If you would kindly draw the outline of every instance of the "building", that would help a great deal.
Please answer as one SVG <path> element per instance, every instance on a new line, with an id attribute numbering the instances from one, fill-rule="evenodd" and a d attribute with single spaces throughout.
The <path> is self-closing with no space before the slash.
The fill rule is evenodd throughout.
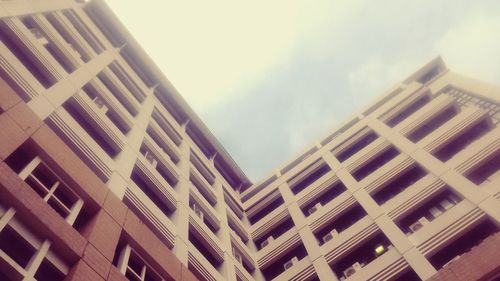
<path id="1" fill-rule="evenodd" d="M 13 0 L 0 3 L 0 280 L 271 280 L 421 280 L 492 280 L 500 274 L 500 131 L 500 88 L 449 72 L 440 58 L 429 63 L 299 155 L 257 184 L 252 184 L 102 0 L 87 2 L 68 0 Z"/>

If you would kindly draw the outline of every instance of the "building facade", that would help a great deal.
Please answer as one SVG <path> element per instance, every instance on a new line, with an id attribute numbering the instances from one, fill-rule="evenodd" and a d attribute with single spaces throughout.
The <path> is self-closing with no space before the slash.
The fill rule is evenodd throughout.
<path id="1" fill-rule="evenodd" d="M 439 58 L 426 65 L 300 154 L 256 184 L 252 184 L 220 144 L 102 0 L 88 2 L 68 0 L 11 0 L 0 2 L 0 280 L 275 280 L 493 280 L 500 272 L 500 128 L 500 88 L 452 73 Z"/>

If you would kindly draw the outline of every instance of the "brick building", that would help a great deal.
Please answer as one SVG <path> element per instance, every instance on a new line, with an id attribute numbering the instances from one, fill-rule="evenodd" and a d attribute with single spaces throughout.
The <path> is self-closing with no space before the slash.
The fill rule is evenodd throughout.
<path id="1" fill-rule="evenodd" d="M 375 101 L 258 183 L 252 184 L 228 154 L 102 0 L 87 2 L 67 0 L 13 0 L 0 3 L 0 280 L 387 280 L 493 280 L 500 272 L 500 132 L 500 88 L 450 72 L 439 58 L 434 60 L 394 87 Z"/>

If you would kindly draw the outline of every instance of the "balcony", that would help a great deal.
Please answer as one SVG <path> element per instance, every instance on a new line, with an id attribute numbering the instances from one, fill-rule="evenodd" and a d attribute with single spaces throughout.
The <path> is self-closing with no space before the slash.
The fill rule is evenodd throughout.
<path id="1" fill-rule="evenodd" d="M 209 203 L 214 207 L 217 202 L 217 198 L 215 192 L 212 187 L 203 177 L 196 168 L 191 168 L 190 171 L 190 176 L 189 181 L 193 184 Z"/>
<path id="2" fill-rule="evenodd" d="M 248 219 L 252 225 L 258 224 L 260 221 L 266 217 L 269 217 L 271 213 L 276 213 L 274 212 L 276 209 L 280 209 L 280 207 L 284 207 L 284 201 L 279 190 L 277 189 L 266 196 L 260 201 L 256 204 L 250 207 L 246 210 Z"/>
<path id="3" fill-rule="evenodd" d="M 113 160 L 95 140 L 72 118 L 64 108 L 59 108 L 48 117 L 48 123 L 61 138 L 83 159 L 104 182 L 110 177 L 114 168 L 115 164 Z"/>
<path id="4" fill-rule="evenodd" d="M 485 218 L 485 215 L 482 211 L 467 200 L 463 200 L 452 208 L 424 226 L 416 232 L 407 237 L 425 256 L 430 256 L 441 248 L 450 243 L 453 239 L 480 222 L 481 220 Z"/>
<path id="5" fill-rule="evenodd" d="M 351 208 L 356 204 L 356 201 L 350 192 L 344 192 L 314 213 L 308 218 L 310 227 L 313 232 L 316 233 L 326 225 L 332 222 L 336 218 Z"/>
<path id="6" fill-rule="evenodd" d="M 119 129 L 116 124 L 113 123 L 102 109 L 93 101 L 89 98 L 90 97 L 79 90 L 73 97 L 72 103 L 83 116 L 86 117 L 87 121 L 94 126 L 98 127 L 104 133 L 102 134 L 110 145 L 111 143 L 113 147 L 116 151 L 122 151 L 124 144 L 124 135 Z"/>
<path id="7" fill-rule="evenodd" d="M 276 281 L 301 280 L 308 281 L 314 281 L 319 280 L 316 274 L 316 271 L 311 261 L 308 257 L 304 257 L 296 262 L 293 262 L 293 266 L 292 266 L 271 280 Z"/>
<path id="8" fill-rule="evenodd" d="M 271 280 L 282 274 L 293 274 L 287 271 L 292 271 L 296 274 L 301 271 L 298 269 L 304 267 L 304 263 L 310 264 L 305 247 L 303 245 L 298 234 L 296 234 L 278 248 L 275 248 L 275 252 L 269 254 L 263 259 L 259 259 L 259 265 L 266 280 Z"/>
<path id="9" fill-rule="evenodd" d="M 212 172 L 208 167 L 208 166 L 212 165 L 212 163 L 208 163 L 200 158 L 193 150 L 191 150 L 190 155 L 190 161 L 193 166 L 206 181 L 211 187 L 215 182 L 215 176 Z"/>
<path id="10" fill-rule="evenodd" d="M 350 251 L 339 257 L 334 261 L 327 260 L 331 266 L 335 274 L 342 280 L 366 280 L 371 279 L 367 276 L 383 275 L 377 279 L 386 279 L 390 276 L 395 275 L 404 268 L 398 268 L 398 262 L 399 258 L 404 264 L 404 260 L 401 256 L 390 243 L 388 239 L 383 234 L 379 233 L 367 238 L 363 241 L 359 241 Z M 386 278 L 380 278 L 385 275 L 389 275 Z M 361 278 L 361 276 L 365 276 L 369 278 Z"/>
<path id="11" fill-rule="evenodd" d="M 321 229 L 313 233 L 319 242 L 319 246 L 337 239 L 343 233 L 349 229 L 354 226 L 359 222 L 367 219 L 367 213 L 361 206 L 356 204 L 356 205 L 351 207 L 338 216 Z"/>
<path id="12" fill-rule="evenodd" d="M 255 239 L 263 234 L 268 232 L 272 229 L 279 223 L 283 222 L 285 220 L 290 217 L 288 210 L 283 204 L 281 206 L 268 213 L 265 218 L 255 223 L 251 228 L 252 233 L 252 237 Z"/>
<path id="13" fill-rule="evenodd" d="M 346 277 L 343 272 L 339 275 L 341 280 L 388 280 L 396 277 L 400 275 L 404 274 L 405 268 L 406 263 L 404 259 L 396 249 L 390 245 L 387 250 L 387 251 L 370 262 L 359 268 L 354 269 L 354 273 L 347 278 Z M 409 279 L 403 279 L 406 281 Z M 415 280 L 420 280 L 419 278 Z"/>
<path id="14" fill-rule="evenodd" d="M 364 216 L 364 217 L 358 220 L 353 224 L 348 227 L 347 229 L 341 230 L 334 234 L 331 239 L 322 245 L 322 252 L 325 253 L 325 258 L 327 258 L 328 262 L 332 261 L 337 260 L 352 250 L 352 248 L 366 240 L 370 239 L 378 230 L 378 228 L 372 219 L 368 216 Z"/>
<path id="15" fill-rule="evenodd" d="M 274 245 L 274 241 L 278 239 L 290 231 L 295 226 L 291 218 L 288 218 L 283 221 L 281 221 L 272 226 L 272 229 L 267 229 L 265 233 L 260 233 L 258 237 L 254 236 L 254 242 L 259 251 L 270 246 Z"/>
<path id="16" fill-rule="evenodd" d="M 396 220 L 409 211 L 421 205 L 426 199 L 431 197 L 444 189 L 447 185 L 432 174 L 428 174 L 419 181 L 409 187 L 402 193 L 400 193 L 391 199 L 385 202 L 381 207 L 384 211 L 391 219 Z"/>
<path id="17" fill-rule="evenodd" d="M 165 213 L 155 204 L 151 200 L 134 182 L 130 182 L 125 192 L 124 201 L 131 210 L 146 223 L 147 223 L 158 236 L 163 241 L 171 248 L 174 246 L 177 228 Z"/>
<path id="18" fill-rule="evenodd" d="M 195 276 L 201 280 L 214 281 L 224 280 L 225 279 L 206 257 L 204 257 L 202 253 L 198 250 L 194 244 L 190 243 L 189 242 L 188 264 L 188 268 Z"/>
<path id="19" fill-rule="evenodd" d="M 190 191 L 190 205 L 196 204 L 202 209 L 204 214 L 203 219 L 210 227 L 214 233 L 218 231 L 220 227 L 221 221 L 217 212 L 210 204 L 202 195 L 197 189 L 193 188 Z"/>
<path id="20" fill-rule="evenodd" d="M 131 178 L 136 181 L 140 183 L 139 187 L 143 190 L 148 190 L 152 196 L 156 196 L 159 200 L 170 212 L 176 210 L 177 200 L 177 194 L 176 192 L 160 174 L 150 166 L 149 162 L 142 157 L 139 157 L 136 162 L 136 165 L 132 174 Z"/>
<path id="21" fill-rule="evenodd" d="M 395 158 L 400 153 L 396 148 L 391 145 L 381 150 L 376 154 L 369 158 L 367 157 L 363 163 L 359 163 L 352 173 L 352 176 L 358 181 L 360 181 L 380 168 Z"/>
<path id="22" fill-rule="evenodd" d="M 233 249 L 233 256 L 237 262 L 235 264 L 240 266 L 246 273 L 250 274 L 256 269 L 256 264 L 254 260 L 253 255 L 249 250 L 234 233 L 230 233 L 231 245 Z"/>
<path id="23" fill-rule="evenodd" d="M 180 173 L 177 167 L 168 157 L 165 157 L 164 153 L 147 134 L 144 138 L 143 144 L 140 149 L 141 154 L 140 158 L 144 158 L 150 165 L 154 169 L 168 182 L 170 186 L 175 187 L 178 181 L 179 175 Z"/>
<path id="24" fill-rule="evenodd" d="M 165 133 L 159 124 L 153 119 L 151 119 L 147 131 L 149 137 L 156 143 L 171 160 L 174 163 L 178 163 L 180 159 L 180 154 L 179 149 L 169 136 Z"/>
<path id="25" fill-rule="evenodd" d="M 396 223 L 402 231 L 410 235 L 418 231 L 430 222 L 431 222 L 450 210 L 462 200 L 455 192 L 448 187 L 444 187 L 439 193 L 435 194 L 431 197 L 426 198 L 420 205 L 415 207 L 410 211 L 404 214 Z"/>
<path id="26" fill-rule="evenodd" d="M 317 161 L 300 172 L 287 182 L 291 190 L 295 194 L 297 194 L 308 187 L 321 179 L 327 178 L 332 176 L 331 175 L 325 176 L 331 169 L 327 164 L 322 161 Z"/>
<path id="27" fill-rule="evenodd" d="M 82 88 L 93 100 L 97 97 L 101 98 L 108 107 L 108 111 L 106 115 L 112 116 L 119 128 L 122 128 L 122 132 L 128 132 L 132 127 L 134 122 L 134 118 L 121 103 L 105 86 L 99 79 L 93 79 Z"/>
<path id="28" fill-rule="evenodd" d="M 469 145 L 480 138 L 491 130 L 492 130 L 492 127 L 488 120 L 483 120 L 478 123 L 464 130 L 457 135 L 456 135 L 445 144 L 437 150 L 433 152 L 434 156 L 443 162 L 447 161 L 453 157 L 459 152 L 465 149 Z"/>
<path id="29" fill-rule="evenodd" d="M 401 134 L 406 136 L 415 143 L 437 128 L 439 127 L 458 113 L 459 109 L 455 104 L 455 99 L 445 95 L 438 95 L 433 98 L 434 99 L 411 116 L 399 124 L 396 128 Z"/>
<path id="30" fill-rule="evenodd" d="M 387 180 L 385 184 L 374 189 L 370 193 L 374 200 L 380 205 L 384 204 L 401 193 L 408 188 L 417 183 L 428 173 L 418 165 L 413 165 L 415 166 L 403 167 L 403 171 L 394 171 L 397 175 L 393 176 Z"/>
<path id="31" fill-rule="evenodd" d="M 340 162 L 343 162 L 359 152 L 364 148 L 377 139 L 378 135 L 370 129 L 368 127 L 364 127 L 349 138 L 331 150 L 331 151 Z"/>
<path id="32" fill-rule="evenodd" d="M 452 239 L 455 240 L 450 243 L 428 258 L 429 260 L 436 269 L 446 268 L 446 266 L 458 259 L 465 253 L 469 252 L 472 248 L 482 243 L 483 240 L 493 235 L 499 231 L 498 225 L 489 219 L 486 219 L 460 235 L 460 237 Z"/>
<path id="33" fill-rule="evenodd" d="M 224 252 L 221 246 L 222 244 L 220 240 L 212 231 L 205 222 L 203 216 L 201 218 L 198 212 L 191 210 L 189 216 L 189 240 L 197 246 L 201 250 L 203 255 L 207 258 L 214 267 L 218 267 L 224 260 Z"/>
<path id="34" fill-rule="evenodd" d="M 430 102 L 431 98 L 429 93 L 419 93 L 412 96 L 404 100 L 397 105 L 382 116 L 380 119 L 384 122 L 390 127 L 393 128 L 400 123 L 406 119 Z"/>
<path id="35" fill-rule="evenodd" d="M 324 206 L 344 192 L 346 189 L 345 185 L 335 176 L 325 181 L 318 186 L 313 189 L 307 194 L 306 194 L 301 198 L 297 200 L 298 204 L 305 216 L 309 216 L 314 213 L 311 208 L 316 206 L 316 210 L 319 209 L 317 204 Z"/>

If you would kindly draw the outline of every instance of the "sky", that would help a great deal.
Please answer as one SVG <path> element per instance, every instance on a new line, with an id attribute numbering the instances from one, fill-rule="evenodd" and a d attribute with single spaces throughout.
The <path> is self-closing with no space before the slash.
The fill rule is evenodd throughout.
<path id="1" fill-rule="evenodd" d="M 257 182 L 281 167 L 319 138 L 328 134 L 354 111 L 359 109 L 440 54 L 452 71 L 500 85 L 500 1 L 436 0 L 407 1 L 395 0 L 370 1 L 366 0 L 257 0 L 250 1 L 228 0 L 195 1 L 191 0 L 105 0 L 125 25 L 218 139 L 251 181 Z"/>

